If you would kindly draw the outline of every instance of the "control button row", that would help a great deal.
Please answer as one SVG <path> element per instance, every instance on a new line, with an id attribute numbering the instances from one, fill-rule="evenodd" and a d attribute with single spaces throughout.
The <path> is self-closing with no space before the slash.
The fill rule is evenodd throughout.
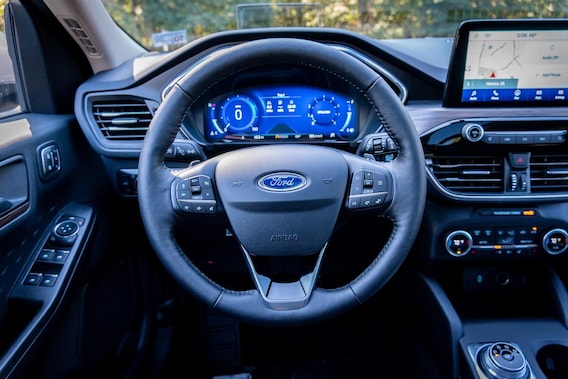
<path id="1" fill-rule="evenodd" d="M 491 132 L 485 132 L 482 141 L 488 144 L 558 144 L 566 142 L 566 133 L 562 131 L 560 132 L 555 132 L 532 134 L 524 134 L 521 132 L 501 132 L 497 133 Z"/>
<path id="2" fill-rule="evenodd" d="M 33 286 L 53 287 L 58 279 L 58 274 L 46 274 L 40 273 L 30 272 L 24 280 L 24 285 Z"/>
<path id="3" fill-rule="evenodd" d="M 176 184 L 176 200 L 178 205 L 182 211 L 187 213 L 210 214 L 216 214 L 218 210 L 217 203 L 213 187 L 211 178 L 205 175 L 200 175 L 184 179 Z"/>
<path id="4" fill-rule="evenodd" d="M 517 244 L 524 245 L 537 243 L 537 235 L 539 230 L 537 226 L 530 226 L 532 227 L 508 228 L 510 227 L 500 228 L 477 228 L 468 230 L 472 237 L 473 245 L 487 246 L 494 245 L 512 245 Z"/>
<path id="5" fill-rule="evenodd" d="M 357 195 L 349 197 L 349 201 L 348 208 L 351 209 L 369 208 L 374 207 L 378 207 L 385 203 L 387 193 L 379 193 L 381 194 L 369 195 Z"/>
<path id="6" fill-rule="evenodd" d="M 69 256 L 70 252 L 67 250 L 58 250 L 43 248 L 39 254 L 36 260 L 46 262 L 57 262 L 62 263 L 66 262 Z"/>
<path id="7" fill-rule="evenodd" d="M 485 254 L 485 255 L 489 254 L 491 256 L 528 256 L 536 254 L 538 250 L 538 244 L 528 244 L 526 245 L 506 245 L 484 246 L 479 246 L 473 245 L 470 250 L 472 255 Z"/>

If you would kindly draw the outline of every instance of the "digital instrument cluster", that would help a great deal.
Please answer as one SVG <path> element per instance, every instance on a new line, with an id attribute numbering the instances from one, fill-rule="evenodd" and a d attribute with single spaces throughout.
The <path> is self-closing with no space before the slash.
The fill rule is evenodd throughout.
<path id="1" fill-rule="evenodd" d="M 217 97 L 208 102 L 205 114 L 205 136 L 208 141 L 213 142 L 226 140 L 237 141 L 292 140 L 317 140 L 350 141 L 356 138 L 359 133 L 356 104 L 354 99 L 336 92 L 307 86 L 266 86 L 248 89 Z"/>

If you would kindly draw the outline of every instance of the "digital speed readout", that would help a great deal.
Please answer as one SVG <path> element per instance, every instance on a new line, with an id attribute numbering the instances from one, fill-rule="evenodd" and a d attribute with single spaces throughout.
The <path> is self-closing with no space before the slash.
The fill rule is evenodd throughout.
<path id="1" fill-rule="evenodd" d="M 271 86 L 245 90 L 216 98 L 208 102 L 205 117 L 205 135 L 208 140 L 213 142 L 223 140 L 257 141 L 264 140 L 352 140 L 356 138 L 359 132 L 357 124 L 355 101 L 351 98 L 332 91 L 303 86 L 294 86 L 276 87 Z"/>

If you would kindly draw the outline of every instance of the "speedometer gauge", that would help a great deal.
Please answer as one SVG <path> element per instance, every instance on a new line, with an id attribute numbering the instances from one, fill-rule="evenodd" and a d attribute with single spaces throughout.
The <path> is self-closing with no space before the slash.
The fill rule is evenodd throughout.
<path id="1" fill-rule="evenodd" d="M 253 127 L 258 117 L 258 110 L 253 100 L 246 96 L 236 95 L 227 98 L 218 109 L 215 107 L 211 107 L 211 120 L 215 126 L 219 133 L 226 134 L 248 132 Z"/>

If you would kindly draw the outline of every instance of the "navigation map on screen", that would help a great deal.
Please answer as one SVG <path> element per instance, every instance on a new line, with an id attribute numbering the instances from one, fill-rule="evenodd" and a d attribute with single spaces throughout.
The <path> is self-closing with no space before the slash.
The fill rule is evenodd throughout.
<path id="1" fill-rule="evenodd" d="M 567 100 L 568 92 L 568 34 L 567 30 L 523 31 L 485 31 L 475 30 L 469 32 L 469 36 L 464 69 L 464 78 L 462 92 L 462 102 L 468 103 L 513 102 L 562 102 Z"/>

